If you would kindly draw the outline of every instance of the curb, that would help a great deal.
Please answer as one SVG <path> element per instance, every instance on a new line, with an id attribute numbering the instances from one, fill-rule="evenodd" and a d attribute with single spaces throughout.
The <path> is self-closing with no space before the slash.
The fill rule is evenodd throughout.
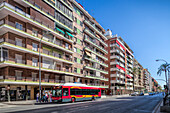
<path id="1" fill-rule="evenodd" d="M 4 102 L 3 104 L 12 105 L 34 105 L 34 103 L 33 102 L 29 103 L 21 103 L 23 102 L 19 103 L 8 102 Z"/>
<path id="2" fill-rule="evenodd" d="M 158 109 L 163 101 L 163 99 L 160 100 L 160 101 L 156 106 L 152 112 L 152 113 L 156 113 Z"/>

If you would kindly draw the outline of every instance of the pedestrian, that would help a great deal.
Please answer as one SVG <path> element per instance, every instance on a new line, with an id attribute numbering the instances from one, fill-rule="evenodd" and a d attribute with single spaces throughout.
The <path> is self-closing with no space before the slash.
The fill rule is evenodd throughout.
<path id="1" fill-rule="evenodd" d="M 37 103 L 39 99 L 39 93 L 37 93 L 36 98 L 37 96 L 36 101 Z"/>
<path id="2" fill-rule="evenodd" d="M 52 95 L 51 90 L 49 94 L 50 102 L 52 102 Z"/>
<path id="3" fill-rule="evenodd" d="M 43 95 L 43 97 L 42 101 L 45 102 L 46 98 L 44 93 Z"/>
<path id="4" fill-rule="evenodd" d="M 46 91 L 45 96 L 45 102 L 48 102 L 48 93 Z"/>

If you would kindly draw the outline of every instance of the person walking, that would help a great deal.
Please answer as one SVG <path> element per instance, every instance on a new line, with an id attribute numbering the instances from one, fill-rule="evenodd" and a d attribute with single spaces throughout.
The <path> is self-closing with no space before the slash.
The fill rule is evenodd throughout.
<path id="1" fill-rule="evenodd" d="M 50 102 L 52 102 L 52 95 L 51 90 L 49 94 Z"/>
<path id="2" fill-rule="evenodd" d="M 36 102 L 38 102 L 39 98 L 39 93 L 37 93 L 36 98 Z"/>
<path id="3" fill-rule="evenodd" d="M 45 96 L 45 102 L 48 102 L 48 93 L 46 91 Z"/>

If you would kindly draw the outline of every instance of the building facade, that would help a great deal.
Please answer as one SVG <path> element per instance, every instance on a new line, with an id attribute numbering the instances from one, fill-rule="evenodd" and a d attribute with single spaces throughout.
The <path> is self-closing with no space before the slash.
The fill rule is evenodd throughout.
<path id="1" fill-rule="evenodd" d="M 144 84 L 145 92 L 150 92 L 151 91 L 150 88 L 150 83 L 151 85 L 150 81 L 150 77 L 151 79 L 150 75 L 151 76 L 149 71 L 147 70 L 149 69 L 145 69 L 143 70 L 144 76 Z"/>
<path id="2" fill-rule="evenodd" d="M 105 49 L 107 45 L 104 40 L 108 39 L 104 36 L 104 30 L 96 21 L 92 16 L 88 14 L 80 4 L 73 0 L 68 1 L 68 0 L 62 1 L 64 0 L 0 0 L 0 56 L 1 60 L 0 65 L 0 89 L 1 93 L 0 98 L 2 101 L 7 99 L 7 88 L 11 89 L 10 90 L 10 96 L 11 100 L 24 100 L 27 96 L 29 100 L 30 99 L 35 99 L 35 96 L 39 89 L 39 67 L 41 70 L 41 79 L 42 89 L 43 93 L 50 90 L 52 86 L 61 84 L 66 83 L 70 83 L 79 82 L 90 86 L 94 86 L 104 88 L 109 88 L 105 83 L 109 80 L 105 77 L 108 73 L 104 68 L 108 66 L 103 62 L 107 60 L 107 52 Z"/>
<path id="3" fill-rule="evenodd" d="M 133 61 L 133 68 L 134 82 L 134 91 L 141 91 L 139 92 L 144 91 L 144 79 L 145 81 L 144 76 L 143 70 L 144 70 L 141 64 L 134 58 Z"/>
<path id="4" fill-rule="evenodd" d="M 107 49 L 108 53 L 108 61 L 105 62 L 109 65 L 107 69 L 109 73 L 108 75 L 109 81 L 108 86 L 109 84 L 110 93 L 113 94 L 124 94 L 131 93 L 133 89 L 133 76 L 132 72 L 133 64 L 133 52 L 129 47 L 123 40 L 121 37 L 113 36 L 111 31 L 109 29 L 105 34 L 108 39 L 107 41 L 106 41 L 108 45 Z"/>

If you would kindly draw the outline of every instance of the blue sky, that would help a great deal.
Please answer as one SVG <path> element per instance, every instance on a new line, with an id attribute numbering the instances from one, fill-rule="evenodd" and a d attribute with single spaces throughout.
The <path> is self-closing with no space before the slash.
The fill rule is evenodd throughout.
<path id="1" fill-rule="evenodd" d="M 103 26 L 105 30 L 110 29 L 112 30 L 113 34 L 118 34 L 118 36 L 121 36 L 134 52 L 134 55 L 137 60 L 141 63 L 144 68 L 148 68 L 152 76 L 156 79 L 164 79 L 164 73 L 161 77 L 157 75 L 157 71 L 158 67 L 164 62 L 156 62 L 155 60 L 159 58 L 164 59 L 169 62 L 170 62 L 170 0 L 76 0 L 80 3 L 81 3 L 88 12 Z M 166 83 L 161 81 L 157 81 L 162 85 Z"/>

